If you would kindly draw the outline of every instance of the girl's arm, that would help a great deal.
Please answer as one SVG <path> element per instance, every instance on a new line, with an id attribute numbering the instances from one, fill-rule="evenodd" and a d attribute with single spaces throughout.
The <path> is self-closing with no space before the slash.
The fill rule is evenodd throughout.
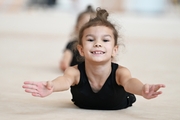
<path id="1" fill-rule="evenodd" d="M 77 70 L 77 65 L 74 67 L 70 67 L 66 69 L 63 76 L 60 76 L 55 79 L 51 81 L 48 81 L 52 84 L 50 85 L 53 86 L 53 92 L 57 92 L 67 90 L 71 87 L 69 86 L 72 86 L 76 84 L 78 84 L 80 75 L 78 68 Z"/>
<path id="2" fill-rule="evenodd" d="M 72 86 L 76 84 L 78 84 L 79 80 L 79 74 L 80 74 L 77 68 L 77 66 L 73 67 L 70 67 L 65 71 L 63 76 L 58 77 L 55 79 L 51 81 L 36 82 L 34 81 L 25 81 L 23 86 L 22 86 L 25 90 L 25 92 L 30 93 L 34 96 L 37 97 L 45 97 L 49 95 L 53 92 L 57 92 L 67 90 Z"/>
<path id="3" fill-rule="evenodd" d="M 144 84 L 139 80 L 136 78 L 132 78 L 130 71 L 126 68 L 122 67 L 119 67 L 116 73 L 117 78 L 116 76 L 117 82 L 118 84 L 123 86 L 126 91 L 137 95 L 140 95 L 147 99 L 151 99 L 156 97 L 163 92 L 159 91 L 157 91 L 161 88 L 166 86 L 162 84 L 154 84 L 152 85 L 148 84 Z"/>

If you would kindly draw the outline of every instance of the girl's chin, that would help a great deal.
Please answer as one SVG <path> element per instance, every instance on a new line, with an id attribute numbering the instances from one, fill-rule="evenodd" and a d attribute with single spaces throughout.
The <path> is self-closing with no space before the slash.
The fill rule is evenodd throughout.
<path id="1" fill-rule="evenodd" d="M 97 63 L 104 63 L 109 61 L 110 60 L 98 59 L 92 59 L 87 61 L 90 61 L 88 62 Z"/>

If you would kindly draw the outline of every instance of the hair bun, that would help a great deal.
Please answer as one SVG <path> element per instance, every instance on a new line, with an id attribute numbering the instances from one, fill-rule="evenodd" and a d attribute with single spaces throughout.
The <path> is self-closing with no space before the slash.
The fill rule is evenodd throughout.
<path id="1" fill-rule="evenodd" d="M 106 19 L 107 21 L 107 19 L 109 15 L 109 14 L 105 9 L 101 9 L 99 6 L 96 10 L 97 12 L 97 17 L 99 18 Z"/>

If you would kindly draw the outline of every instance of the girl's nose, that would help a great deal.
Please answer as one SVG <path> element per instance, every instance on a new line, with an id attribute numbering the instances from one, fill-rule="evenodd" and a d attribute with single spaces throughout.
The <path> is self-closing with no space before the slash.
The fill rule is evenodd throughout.
<path id="1" fill-rule="evenodd" d="M 94 47 L 102 47 L 102 45 L 98 42 L 94 44 Z"/>

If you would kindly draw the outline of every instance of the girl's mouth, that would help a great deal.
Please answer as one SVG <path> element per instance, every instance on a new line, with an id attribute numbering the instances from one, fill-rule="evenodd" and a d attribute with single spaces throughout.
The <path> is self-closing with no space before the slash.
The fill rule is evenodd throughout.
<path id="1" fill-rule="evenodd" d="M 106 52 L 100 51 L 93 51 L 90 53 L 95 54 L 104 54 Z"/>

